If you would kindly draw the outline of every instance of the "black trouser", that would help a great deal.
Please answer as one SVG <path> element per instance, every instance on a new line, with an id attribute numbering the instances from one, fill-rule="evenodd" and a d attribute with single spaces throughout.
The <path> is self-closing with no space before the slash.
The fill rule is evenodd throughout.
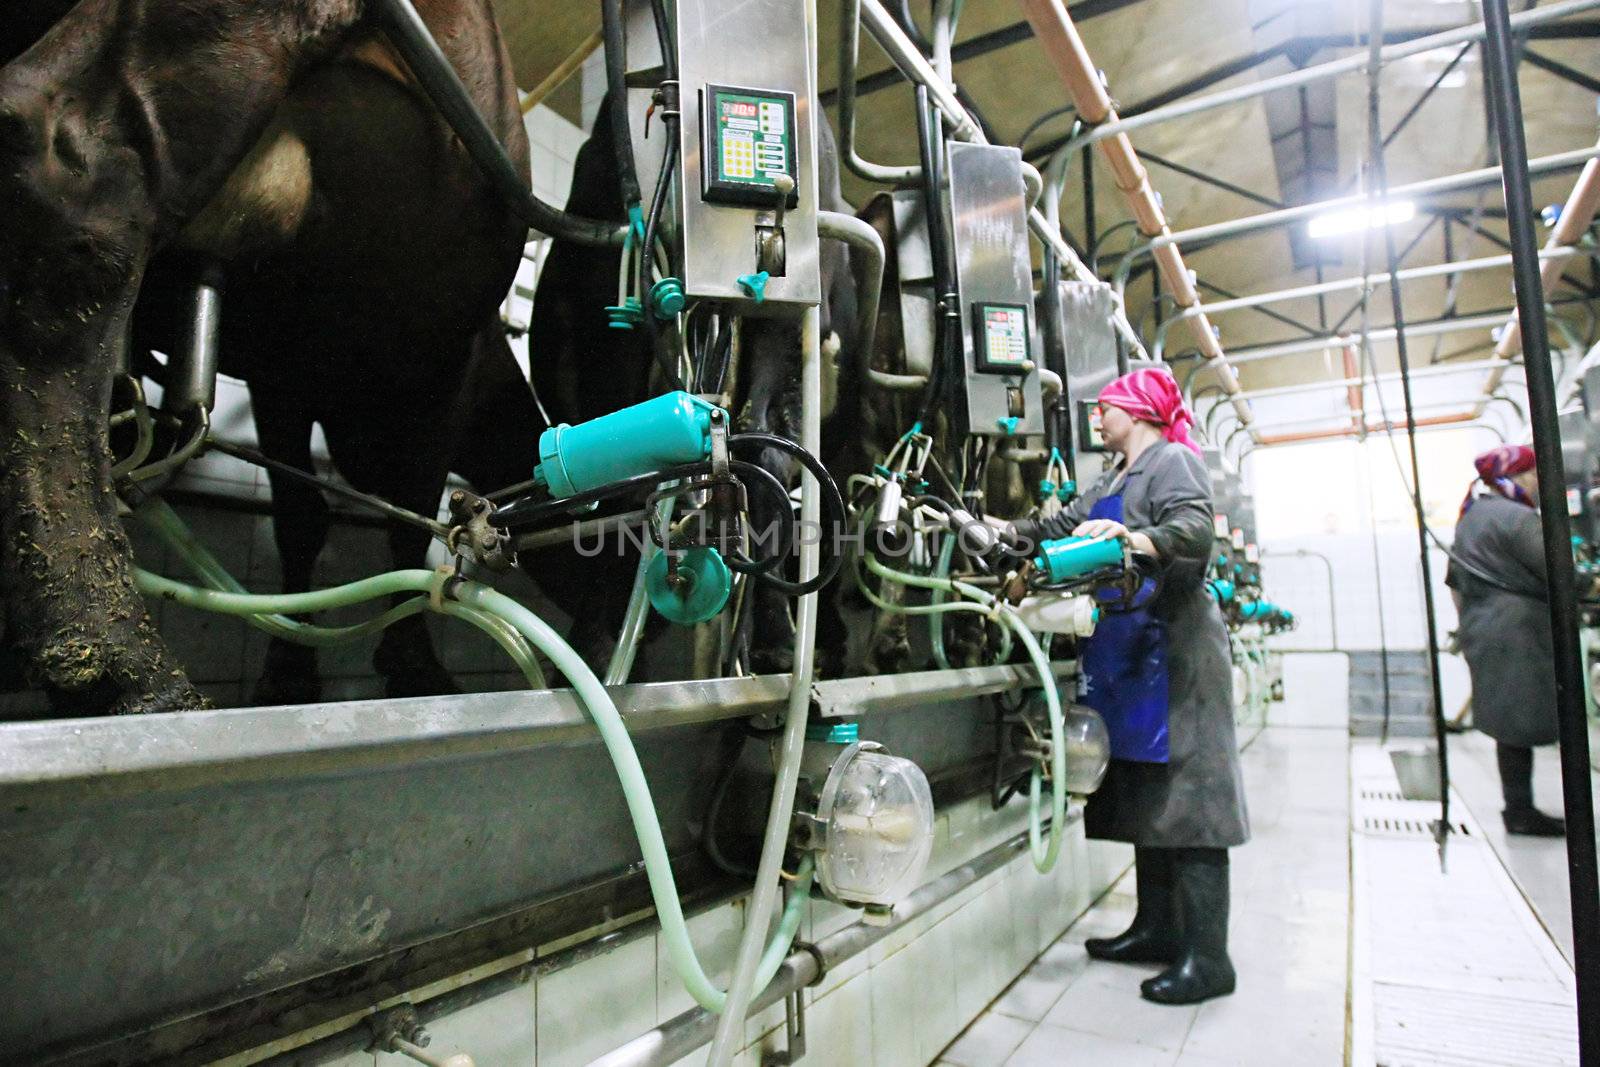
<path id="1" fill-rule="evenodd" d="M 1508 812 L 1522 812 L 1534 809 L 1532 776 L 1533 760 L 1533 749 L 1526 747 L 1513 745 L 1503 742 L 1497 742 L 1496 754 L 1505 807 Z"/>

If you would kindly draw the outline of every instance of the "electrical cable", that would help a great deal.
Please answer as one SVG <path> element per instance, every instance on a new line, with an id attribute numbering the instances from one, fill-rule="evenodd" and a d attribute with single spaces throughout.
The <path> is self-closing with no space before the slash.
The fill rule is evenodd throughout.
<path id="1" fill-rule="evenodd" d="M 808 581 L 793 582 L 763 573 L 761 580 L 793 597 L 803 596 L 821 590 L 836 577 L 844 560 L 841 543 L 842 533 L 848 522 L 848 513 L 838 484 L 820 460 L 797 443 L 779 435 L 765 432 L 745 432 L 728 437 L 729 448 L 749 446 L 773 448 L 787 453 L 799 461 L 817 481 L 821 490 L 823 507 L 832 520 L 831 526 L 836 535 L 825 562 L 817 575 Z"/>
<path id="2" fill-rule="evenodd" d="M 1395 339 L 1406 422 L 1412 480 L 1411 498 L 1417 522 L 1431 688 L 1440 788 L 1440 818 L 1434 830 L 1442 861 L 1447 836 L 1452 832 L 1450 821 L 1450 783 L 1447 739 L 1440 672 L 1440 652 L 1425 508 L 1421 497 L 1420 466 L 1402 292 L 1398 274 L 1399 264 L 1392 228 L 1384 226 L 1383 233 L 1389 279 L 1390 300 L 1395 328 Z M 1386 154 L 1380 115 L 1380 54 L 1383 34 L 1383 0 L 1371 0 L 1369 7 L 1370 70 L 1368 100 L 1368 127 L 1371 165 L 1375 166 L 1377 203 L 1382 204 L 1388 197 Z"/>

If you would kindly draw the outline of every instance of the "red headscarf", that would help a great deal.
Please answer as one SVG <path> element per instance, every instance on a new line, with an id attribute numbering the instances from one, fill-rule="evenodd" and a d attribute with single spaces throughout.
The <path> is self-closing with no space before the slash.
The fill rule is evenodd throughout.
<path id="1" fill-rule="evenodd" d="M 1474 460 L 1480 481 L 1501 496 L 1529 507 L 1535 507 L 1534 502 L 1522 487 L 1511 480 L 1511 476 L 1529 471 L 1535 467 L 1535 453 L 1531 447 L 1524 445 L 1502 445 L 1482 453 Z M 1469 489 L 1459 514 L 1464 516 L 1474 502 L 1477 482 L 1473 482 Z"/>
<path id="2" fill-rule="evenodd" d="M 1135 418 L 1161 425 L 1165 440 L 1182 445 L 1200 456 L 1202 451 L 1188 433 L 1194 418 L 1183 402 L 1181 390 L 1172 374 L 1166 368 L 1144 368 L 1132 372 L 1114 380 L 1100 391 L 1098 399 L 1101 404 L 1115 406 Z"/>

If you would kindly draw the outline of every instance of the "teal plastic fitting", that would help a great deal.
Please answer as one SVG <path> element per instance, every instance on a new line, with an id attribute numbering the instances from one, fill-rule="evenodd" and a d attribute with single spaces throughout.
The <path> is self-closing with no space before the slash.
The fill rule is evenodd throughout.
<path id="1" fill-rule="evenodd" d="M 609 328 L 623 330 L 631 330 L 643 323 L 643 310 L 638 300 L 633 297 L 629 297 L 620 305 L 606 307 Z"/>
<path id="2" fill-rule="evenodd" d="M 684 391 L 665 394 L 576 426 L 564 424 L 546 430 L 539 440 L 539 463 L 534 472 L 534 482 L 545 485 L 554 498 L 564 498 L 666 467 L 699 461 L 709 457 L 711 418 L 717 407 Z"/>
<path id="3" fill-rule="evenodd" d="M 1207 583 L 1219 604 L 1225 604 L 1231 601 L 1236 593 L 1234 583 L 1225 579 L 1218 579 Z"/>
<path id="4" fill-rule="evenodd" d="M 659 552 L 652 558 L 646 573 L 646 592 L 654 609 L 671 622 L 681 625 L 695 625 L 715 617 L 725 607 L 731 592 L 732 582 L 730 569 L 715 549 L 703 546 L 690 549 L 678 562 L 676 583 L 670 577 L 667 553 Z"/>
<path id="5" fill-rule="evenodd" d="M 1108 567 L 1120 566 L 1125 562 L 1122 543 L 1115 539 L 1103 539 L 1084 537 L 1069 537 L 1061 539 L 1041 542 L 1039 555 L 1034 560 L 1036 568 L 1046 574 L 1050 582 L 1057 583 L 1073 580 Z"/>
<path id="6" fill-rule="evenodd" d="M 1248 620 L 1265 620 L 1279 614 L 1282 610 L 1272 603 L 1263 600 L 1242 603 L 1240 610 L 1241 617 Z"/>
<path id="7" fill-rule="evenodd" d="M 669 277 L 658 280 L 650 290 L 649 305 L 651 311 L 657 319 L 665 321 L 673 318 L 682 312 L 686 305 L 686 296 L 681 281 L 675 278 Z"/>
<path id="8" fill-rule="evenodd" d="M 1077 490 L 1077 483 L 1073 480 L 1067 480 L 1057 489 L 1057 496 L 1060 501 L 1064 502 L 1069 502 L 1076 496 Z"/>
<path id="9" fill-rule="evenodd" d="M 806 740 L 814 742 L 845 745 L 856 743 L 860 739 L 859 735 L 860 727 L 858 722 L 852 721 L 836 722 L 809 722 L 806 729 Z"/>
<path id="10" fill-rule="evenodd" d="M 1020 423 L 1020 419 L 1015 416 L 997 418 L 996 423 L 1001 432 L 1007 436 L 1014 436 L 1017 432 L 1018 427 Z"/>
<path id="11" fill-rule="evenodd" d="M 769 273 L 765 271 L 760 271 L 755 273 L 741 275 L 736 279 L 737 283 L 757 304 L 764 301 L 766 287 L 770 279 Z"/>

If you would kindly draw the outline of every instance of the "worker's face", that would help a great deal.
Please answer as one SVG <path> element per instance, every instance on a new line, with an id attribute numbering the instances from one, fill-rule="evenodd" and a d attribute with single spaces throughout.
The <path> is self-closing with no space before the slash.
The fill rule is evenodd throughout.
<path id="1" fill-rule="evenodd" d="M 1136 421 L 1124 410 L 1109 404 L 1101 404 L 1101 425 L 1102 435 L 1108 448 L 1115 452 L 1126 453 Z"/>
<path id="2" fill-rule="evenodd" d="M 1524 489 L 1532 499 L 1537 500 L 1539 489 L 1537 469 L 1531 469 L 1512 476 L 1512 481 Z"/>

